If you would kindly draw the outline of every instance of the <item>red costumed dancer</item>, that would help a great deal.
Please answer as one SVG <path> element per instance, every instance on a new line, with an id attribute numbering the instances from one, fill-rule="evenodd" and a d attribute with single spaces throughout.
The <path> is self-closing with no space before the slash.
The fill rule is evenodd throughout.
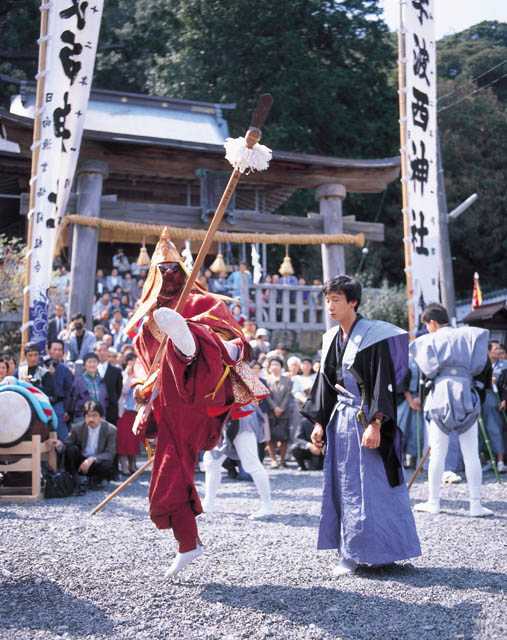
<path id="1" fill-rule="evenodd" d="M 134 332 L 141 322 L 134 344 L 147 378 L 158 350 L 164 338 L 168 336 L 158 370 L 158 392 L 153 405 L 152 419 L 157 432 L 157 442 L 149 493 L 151 518 L 159 529 L 172 529 L 180 549 L 167 575 L 174 575 L 204 552 L 198 536 L 196 516 L 202 513 L 201 502 L 194 483 L 194 469 L 199 451 L 212 449 L 218 443 L 224 421 L 229 415 L 241 412 L 241 406 L 257 395 L 238 373 L 248 353 L 249 347 L 241 330 L 222 299 L 196 287 L 186 299 L 181 315 L 174 310 L 186 280 L 186 272 L 180 255 L 164 230 L 154 253 L 139 306 L 126 329 Z M 149 379 L 142 387 L 143 393 L 150 389 Z"/>

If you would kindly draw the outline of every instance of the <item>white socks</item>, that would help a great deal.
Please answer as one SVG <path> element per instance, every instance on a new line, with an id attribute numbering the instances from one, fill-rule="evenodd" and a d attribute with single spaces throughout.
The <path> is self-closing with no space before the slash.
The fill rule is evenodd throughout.
<path id="1" fill-rule="evenodd" d="M 350 560 L 345 558 L 341 558 L 339 562 L 332 571 L 332 575 L 335 577 L 341 577 L 343 576 L 355 574 L 358 564 L 352 560 Z"/>
<path id="2" fill-rule="evenodd" d="M 192 562 L 204 553 L 204 547 L 198 543 L 196 549 L 183 553 L 177 553 L 172 564 L 165 574 L 165 577 L 168 578 L 172 577 L 176 575 Z"/>
<path id="3" fill-rule="evenodd" d="M 469 513 L 470 517 L 485 517 L 494 515 L 493 511 L 482 506 L 479 500 L 471 500 L 470 503 Z"/>
<path id="4" fill-rule="evenodd" d="M 172 309 L 164 307 L 155 310 L 153 314 L 154 320 L 161 331 L 167 335 L 177 349 L 185 356 L 190 357 L 194 355 L 196 351 L 196 347 L 194 338 L 189 328 L 185 319 L 178 313 Z"/>
<path id="5" fill-rule="evenodd" d="M 414 506 L 414 510 L 418 512 L 424 512 L 432 514 L 436 514 L 440 513 L 440 499 L 434 499 L 432 500 L 428 500 L 427 502 L 419 503 Z"/>

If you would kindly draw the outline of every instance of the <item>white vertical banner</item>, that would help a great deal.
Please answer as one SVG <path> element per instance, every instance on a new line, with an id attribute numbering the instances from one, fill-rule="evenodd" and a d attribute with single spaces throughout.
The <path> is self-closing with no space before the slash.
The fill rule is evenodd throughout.
<path id="1" fill-rule="evenodd" d="M 29 212 L 32 222 L 32 231 L 30 241 L 29 306 L 30 340 L 44 345 L 47 335 L 47 294 L 52 275 L 53 256 L 59 224 L 66 208 L 77 163 L 90 91 L 104 0 L 52 0 L 49 4 L 46 69 L 36 80 L 44 85 L 44 99 L 40 112 L 35 114 L 35 118 L 40 118 L 40 140 L 33 143 L 39 152 L 36 173 L 31 182 L 34 206 Z"/>
<path id="2" fill-rule="evenodd" d="M 419 326 L 421 313 L 429 303 L 440 301 L 439 280 L 440 254 L 437 172 L 436 48 L 434 12 L 434 0 L 402 0 L 403 20 L 401 27 L 405 38 L 406 117 L 407 115 L 405 144 L 408 174 L 407 178 L 408 214 L 410 222 L 410 238 L 412 278 L 414 295 L 415 327 Z"/>

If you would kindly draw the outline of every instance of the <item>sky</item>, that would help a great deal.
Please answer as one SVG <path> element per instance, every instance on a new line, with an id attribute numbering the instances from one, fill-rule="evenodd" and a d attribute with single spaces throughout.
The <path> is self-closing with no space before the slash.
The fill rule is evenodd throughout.
<path id="1" fill-rule="evenodd" d="M 438 39 L 446 35 L 456 33 L 485 20 L 507 22 L 507 0 L 435 0 L 436 35 Z M 391 30 L 397 30 L 399 21 L 399 0 L 379 0 L 384 10 L 385 19 Z"/>

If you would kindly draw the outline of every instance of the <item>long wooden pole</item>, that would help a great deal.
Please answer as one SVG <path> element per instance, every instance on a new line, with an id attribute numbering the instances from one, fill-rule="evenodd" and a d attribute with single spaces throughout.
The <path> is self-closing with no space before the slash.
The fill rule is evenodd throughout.
<path id="1" fill-rule="evenodd" d="M 400 23 L 398 35 L 398 67 L 400 126 L 400 142 L 401 170 L 403 228 L 403 234 L 407 299 L 409 333 L 411 338 L 415 337 L 416 328 L 415 321 L 414 293 L 412 267 L 412 258 L 410 236 L 410 217 L 408 193 L 408 168 L 407 145 L 407 118 L 406 73 L 405 69 L 406 59 L 406 48 L 404 27 L 403 10 L 404 0 L 400 0 Z"/>
<path id="2" fill-rule="evenodd" d="M 103 509 L 107 504 L 111 500 L 144 473 L 153 463 L 153 457 L 151 457 L 140 467 L 111 493 L 95 507 L 92 511 L 90 515 L 94 515 Z"/>
<path id="3" fill-rule="evenodd" d="M 49 5 L 46 1 L 42 0 L 40 9 L 41 13 L 41 21 L 39 47 L 38 68 L 34 120 L 30 189 L 27 234 L 27 255 L 25 259 L 23 303 L 21 357 L 24 358 L 24 347 L 29 339 L 29 324 L 30 292 L 29 287 L 30 283 L 31 259 L 30 251 L 32 244 L 34 212 L 37 186 L 36 180 L 40 149 L 41 115 L 41 110 L 44 103 L 44 93 L 47 56 L 47 40 L 49 9 Z"/>

